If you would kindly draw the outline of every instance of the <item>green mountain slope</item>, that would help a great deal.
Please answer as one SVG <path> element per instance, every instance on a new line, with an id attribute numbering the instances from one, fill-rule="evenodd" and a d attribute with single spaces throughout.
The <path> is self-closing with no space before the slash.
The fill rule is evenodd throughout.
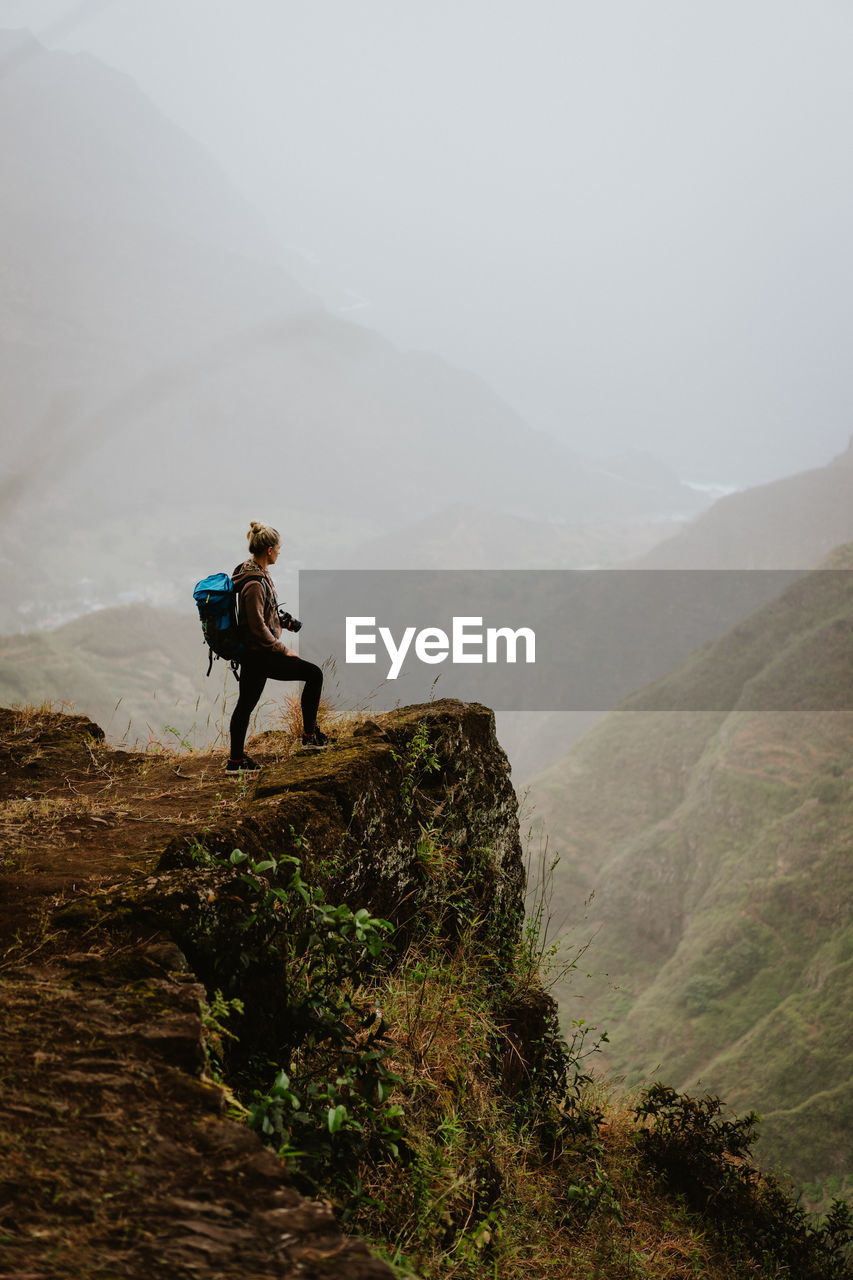
<path id="1" fill-rule="evenodd" d="M 556 872 L 556 912 L 576 919 L 578 902 L 591 894 L 591 930 L 597 930 L 588 961 L 596 971 L 595 1016 L 611 1033 L 610 1066 L 632 1082 L 655 1075 L 694 1091 L 698 1082 L 741 1110 L 753 1108 L 763 1115 L 761 1154 L 768 1163 L 782 1162 L 804 1184 L 844 1179 L 853 1169 L 850 1081 L 853 1076 L 853 920 L 853 711 L 818 711 L 833 688 L 842 707 L 853 680 L 853 574 L 816 573 L 805 577 L 665 679 L 634 696 L 533 782 L 531 798 L 562 858 Z M 698 687 L 707 695 L 724 691 L 733 710 L 699 714 L 682 709 Z M 826 563 L 836 569 L 853 564 L 849 546 Z M 761 710 L 738 710 L 746 697 Z"/>

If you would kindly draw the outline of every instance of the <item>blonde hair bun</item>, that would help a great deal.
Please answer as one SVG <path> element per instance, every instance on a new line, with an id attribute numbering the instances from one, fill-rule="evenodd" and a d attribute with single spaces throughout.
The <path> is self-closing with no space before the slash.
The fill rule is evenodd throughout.
<path id="1" fill-rule="evenodd" d="M 251 521 L 247 537 L 250 552 L 254 554 L 276 545 L 280 542 L 280 536 L 277 530 L 271 526 L 266 525 L 258 521 Z"/>

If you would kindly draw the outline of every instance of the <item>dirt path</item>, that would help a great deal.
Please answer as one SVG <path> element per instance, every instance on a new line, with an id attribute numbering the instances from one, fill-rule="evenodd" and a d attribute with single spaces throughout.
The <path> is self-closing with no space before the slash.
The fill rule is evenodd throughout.
<path id="1" fill-rule="evenodd" d="M 199 829 L 245 807 L 249 797 L 244 784 L 224 774 L 222 755 L 154 755 L 112 750 L 104 745 L 100 729 L 84 717 L 57 716 L 51 713 L 26 713 L 0 708 L 0 956 L 15 936 L 31 934 L 46 903 L 153 869 L 164 847 L 176 834 Z"/>

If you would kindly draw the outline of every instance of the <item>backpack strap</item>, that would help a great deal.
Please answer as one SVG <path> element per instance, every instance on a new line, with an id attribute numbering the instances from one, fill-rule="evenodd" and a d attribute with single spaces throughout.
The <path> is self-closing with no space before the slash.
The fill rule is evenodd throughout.
<path id="1" fill-rule="evenodd" d="M 244 586 L 250 581 L 252 577 L 260 577 L 263 584 L 265 605 L 270 597 L 270 585 L 265 575 L 250 575 L 241 582 L 234 592 L 236 621 L 239 627 L 240 621 L 240 609 L 241 593 Z M 240 664 L 241 666 L 239 657 L 231 660 L 230 665 L 232 672 L 239 682 Z M 210 661 L 212 666 L 213 655 L 211 650 L 211 657 Z M 210 670 L 209 666 L 208 675 Z"/>

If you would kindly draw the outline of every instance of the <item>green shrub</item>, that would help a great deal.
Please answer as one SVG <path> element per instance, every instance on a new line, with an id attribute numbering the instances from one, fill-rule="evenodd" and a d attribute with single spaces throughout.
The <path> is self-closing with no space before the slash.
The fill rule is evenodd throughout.
<path id="1" fill-rule="evenodd" d="M 848 1205 L 836 1199 L 823 1224 L 812 1225 L 803 1209 L 775 1179 L 759 1173 L 749 1160 L 759 1120 L 754 1112 L 740 1118 L 725 1118 L 720 1100 L 708 1094 L 697 1100 L 656 1082 L 646 1091 L 635 1110 L 635 1119 L 648 1123 L 637 1135 L 645 1161 L 664 1177 L 672 1190 L 685 1197 L 690 1207 L 709 1217 L 734 1256 L 747 1250 L 769 1278 L 797 1280 L 849 1280 L 853 1273 L 849 1246 L 853 1237 L 853 1215 Z"/>
<path id="2" fill-rule="evenodd" d="M 360 994 L 366 962 L 377 963 L 392 927 L 366 910 L 327 902 L 322 890 L 303 881 L 300 859 L 291 856 L 252 861 L 238 849 L 228 857 L 204 856 L 235 869 L 244 909 L 234 927 L 239 950 L 228 962 L 243 974 L 262 962 L 265 974 L 282 976 L 271 1002 L 276 1008 L 275 1028 L 287 1028 L 279 1061 L 232 1061 L 230 1076 L 235 1091 L 247 1104 L 247 1121 L 286 1161 L 296 1184 L 310 1194 L 326 1186 L 334 1189 L 348 1212 L 362 1197 L 358 1170 L 364 1161 L 400 1158 L 402 1108 L 390 1098 L 399 1078 L 388 1068 L 386 1023 L 372 999 Z M 218 990 L 210 1007 L 220 1079 L 226 1050 L 220 1016 L 232 1009 L 242 1012 L 240 1000 L 225 1001 Z M 255 1087 L 264 1074 L 272 1082 L 266 1087 Z"/>

